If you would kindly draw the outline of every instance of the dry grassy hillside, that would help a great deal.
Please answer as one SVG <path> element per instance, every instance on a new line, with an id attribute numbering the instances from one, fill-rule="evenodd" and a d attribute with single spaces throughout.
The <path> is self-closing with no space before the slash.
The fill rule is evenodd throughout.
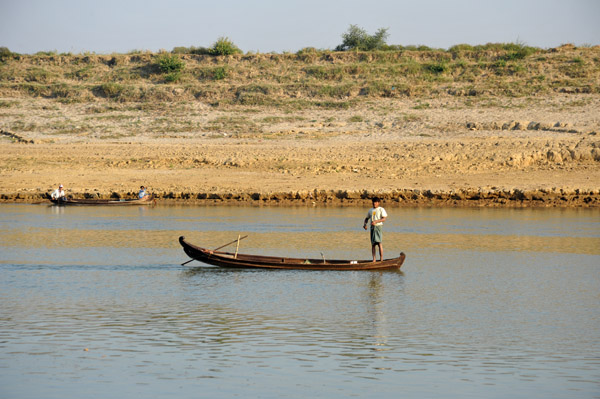
<path id="1" fill-rule="evenodd" d="M 490 96 L 518 97 L 554 93 L 598 93 L 600 81 L 600 46 L 578 48 L 567 45 L 556 49 L 519 51 L 503 49 L 436 51 L 338 52 L 303 51 L 296 54 L 253 54 L 218 57 L 203 55 L 178 55 L 143 53 L 139 54 L 87 55 L 26 55 L 4 56 L 0 73 L 1 94 L 6 97 L 33 97 L 54 98 L 64 102 L 84 102 L 107 98 L 120 102 L 203 101 L 212 104 L 283 106 L 293 109 L 310 105 L 322 107 L 347 108 L 364 99 L 399 97 L 422 98 L 443 95 L 481 97 Z M 181 65 L 161 64 L 165 57 L 173 57 L 173 62 L 181 61 Z"/>

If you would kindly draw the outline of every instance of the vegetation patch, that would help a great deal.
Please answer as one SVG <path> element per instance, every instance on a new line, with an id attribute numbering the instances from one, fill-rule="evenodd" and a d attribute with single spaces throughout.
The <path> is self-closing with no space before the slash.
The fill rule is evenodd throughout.
<path id="1" fill-rule="evenodd" d="M 200 101 L 213 106 L 280 107 L 291 111 L 306 108 L 348 109 L 357 101 L 372 98 L 408 97 L 417 99 L 443 95 L 458 96 L 532 96 L 551 92 L 572 93 L 596 93 L 600 91 L 600 49 L 596 47 L 581 47 L 567 46 L 546 50 L 530 47 L 520 43 L 500 43 L 475 46 L 462 44 L 443 50 L 420 46 L 399 46 L 385 44 L 385 29 L 371 35 L 352 25 L 343 37 L 344 41 L 340 51 L 305 48 L 295 54 L 276 54 L 242 53 L 228 38 L 221 38 L 210 47 L 175 48 L 171 53 L 136 52 L 106 56 L 92 54 L 64 55 L 42 53 L 37 55 L 16 55 L 5 48 L 0 48 L 0 89 L 5 96 L 44 97 L 67 103 L 97 98 L 150 105 L 167 101 Z"/>
<path id="2" fill-rule="evenodd" d="M 179 56 L 175 55 L 165 54 L 161 54 L 163 55 L 158 56 L 156 60 L 156 65 L 161 73 L 170 74 L 180 72 L 185 68 L 185 63 L 181 60 Z"/>
<path id="3" fill-rule="evenodd" d="M 100 85 L 96 87 L 96 92 L 100 95 L 104 97 L 111 98 L 118 98 L 125 89 L 123 85 L 116 83 L 112 82 L 108 82 Z"/>
<path id="4" fill-rule="evenodd" d="M 386 40 L 389 35 L 386 28 L 380 28 L 375 34 L 370 35 L 363 29 L 355 25 L 350 25 L 348 31 L 342 35 L 343 41 L 341 44 L 336 47 L 336 51 L 346 51 L 350 50 L 369 51 L 381 49 L 386 45 Z"/>
<path id="5" fill-rule="evenodd" d="M 267 116 L 269 117 L 264 117 L 262 120 L 263 123 L 272 124 L 289 123 L 301 121 L 305 120 L 306 118 L 299 116 L 289 116 L 285 117 L 277 116 Z"/>
<path id="6" fill-rule="evenodd" d="M 30 82 L 46 83 L 50 82 L 53 78 L 53 74 L 46 70 L 42 68 L 37 67 L 33 67 L 28 69 L 24 77 L 25 81 Z"/>
<path id="7" fill-rule="evenodd" d="M 434 63 L 424 64 L 424 69 L 428 72 L 434 74 L 441 74 L 447 71 L 448 67 L 446 63 L 444 62 L 438 62 Z"/>
<path id="8" fill-rule="evenodd" d="M 225 37 L 220 37 L 216 41 L 211 48 L 209 52 L 211 55 L 218 56 L 224 56 L 238 54 L 242 52 L 229 38 Z"/>
<path id="9" fill-rule="evenodd" d="M 10 100 L 0 100 L 0 108 L 9 108 L 20 105 L 18 101 Z"/>
<path id="10" fill-rule="evenodd" d="M 202 128 L 203 130 L 210 131 L 215 131 L 229 133 L 237 135 L 242 135 L 250 133 L 257 133 L 262 131 L 256 123 L 249 118 L 233 116 L 222 116 L 208 122 L 208 124 Z"/>

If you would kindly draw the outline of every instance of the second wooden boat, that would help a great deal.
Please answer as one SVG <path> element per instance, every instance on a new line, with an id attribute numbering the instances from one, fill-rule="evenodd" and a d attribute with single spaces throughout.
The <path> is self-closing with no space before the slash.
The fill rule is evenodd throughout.
<path id="1" fill-rule="evenodd" d="M 153 196 L 142 199 L 74 199 L 70 198 L 66 199 L 50 199 L 51 202 L 57 205 L 109 205 L 113 206 L 126 205 L 151 205 L 157 203 Z"/>

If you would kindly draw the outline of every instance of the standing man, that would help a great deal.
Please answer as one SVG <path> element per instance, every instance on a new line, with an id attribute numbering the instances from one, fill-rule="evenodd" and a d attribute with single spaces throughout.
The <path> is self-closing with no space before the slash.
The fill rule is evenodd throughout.
<path id="1" fill-rule="evenodd" d="M 369 211 L 364 221 L 363 227 L 366 231 L 368 223 L 370 226 L 370 235 L 372 250 L 373 262 L 376 262 L 376 249 L 378 246 L 379 250 L 380 260 L 383 260 L 382 235 L 382 227 L 388 216 L 384 208 L 380 206 L 380 200 L 377 196 L 372 199 L 373 207 Z"/>
<path id="2" fill-rule="evenodd" d="M 57 199 L 66 200 L 65 192 L 64 191 L 63 186 L 61 183 L 58 188 L 53 192 L 52 191 L 51 198 L 53 199 Z"/>

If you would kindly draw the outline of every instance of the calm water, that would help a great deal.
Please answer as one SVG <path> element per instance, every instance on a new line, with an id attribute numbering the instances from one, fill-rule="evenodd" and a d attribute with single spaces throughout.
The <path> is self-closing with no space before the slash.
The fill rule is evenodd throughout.
<path id="1" fill-rule="evenodd" d="M 240 250 L 253 253 L 369 259 L 368 233 L 361 229 L 366 208 L 161 207 L 121 208 L 99 207 L 61 208 L 42 205 L 1 205 L 0 210 L 0 398 L 211 398 L 220 397 L 309 398 L 373 397 L 384 398 L 600 398 L 600 210 L 387 209 L 390 217 L 384 228 L 385 256 L 392 257 L 402 250 L 408 255 L 401 272 L 334 272 L 223 270 L 188 261 L 177 243 L 179 234 L 202 246 L 217 247 L 247 233 Z"/>

